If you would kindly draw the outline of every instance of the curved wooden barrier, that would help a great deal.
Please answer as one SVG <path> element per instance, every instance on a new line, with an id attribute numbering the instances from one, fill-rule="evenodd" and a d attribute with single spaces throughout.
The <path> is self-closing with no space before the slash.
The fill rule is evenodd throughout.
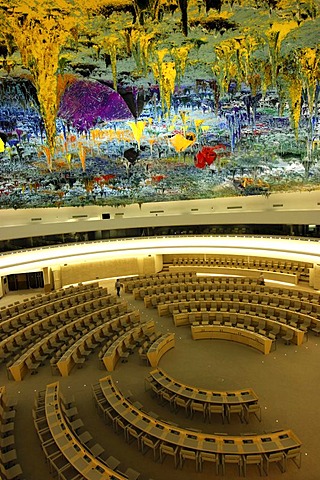
<path id="1" fill-rule="evenodd" d="M 223 326 L 216 326 L 210 325 L 206 326 L 200 325 L 198 326 L 191 326 L 192 337 L 194 340 L 205 339 L 219 339 L 233 341 L 247 345 L 256 349 L 265 354 L 269 354 L 271 350 L 272 340 L 255 332 L 235 327 Z"/>

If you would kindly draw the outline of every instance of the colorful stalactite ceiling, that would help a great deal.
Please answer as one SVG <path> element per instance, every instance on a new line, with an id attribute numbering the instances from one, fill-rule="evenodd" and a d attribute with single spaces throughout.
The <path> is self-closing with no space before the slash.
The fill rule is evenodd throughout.
<path id="1" fill-rule="evenodd" d="M 0 0 L 1 26 L 0 48 L 2 72 L 13 77 L 29 77 L 35 86 L 46 132 L 48 147 L 54 153 L 56 138 L 56 121 L 62 89 L 69 84 L 58 77 L 73 74 L 96 78 L 106 78 L 110 63 L 112 85 L 116 89 L 126 75 L 134 85 L 158 83 L 160 90 L 163 109 L 169 112 L 171 95 L 177 84 L 195 82 L 199 77 L 213 81 L 221 95 L 227 90 L 232 81 L 238 85 L 244 83 L 251 87 L 253 97 L 259 88 L 264 92 L 271 87 L 276 88 L 280 99 L 290 105 L 292 126 L 298 136 L 301 95 L 306 92 L 310 110 L 314 110 L 318 94 L 316 88 L 320 78 L 319 67 L 320 9 L 318 0 L 308 0 L 301 2 L 289 0 L 89 0 L 85 2 L 81 0 Z"/>

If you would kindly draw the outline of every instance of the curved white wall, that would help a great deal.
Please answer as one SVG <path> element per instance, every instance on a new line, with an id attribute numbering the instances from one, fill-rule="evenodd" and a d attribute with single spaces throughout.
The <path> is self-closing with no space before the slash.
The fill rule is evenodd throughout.
<path id="1" fill-rule="evenodd" d="M 272 194 L 268 197 L 262 196 L 224 198 L 171 202 L 148 203 L 140 205 L 135 204 L 124 207 L 102 207 L 98 206 L 35 209 L 1 210 L 0 215 L 1 223 L 0 240 L 77 232 L 96 231 L 114 229 L 163 226 L 238 224 L 300 224 L 304 225 L 313 224 L 319 224 L 320 212 L 320 191 Z M 102 219 L 102 214 L 110 214 L 110 219 Z"/>

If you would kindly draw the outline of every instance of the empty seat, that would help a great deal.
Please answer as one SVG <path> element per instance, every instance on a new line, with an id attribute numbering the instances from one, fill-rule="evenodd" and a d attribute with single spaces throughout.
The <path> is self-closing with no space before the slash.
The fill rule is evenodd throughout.
<path id="1" fill-rule="evenodd" d="M 239 475 L 241 476 L 242 471 L 242 467 L 243 463 L 241 455 L 227 454 L 222 454 L 221 457 L 222 462 L 221 463 L 222 467 L 222 471 L 223 475 L 225 475 L 226 465 L 229 464 L 233 464 L 238 466 Z"/>
<path id="2" fill-rule="evenodd" d="M 209 403 L 207 409 L 209 422 L 211 422 L 212 415 L 221 415 L 222 423 L 224 423 L 225 416 L 225 412 L 224 405 L 222 404 L 215 404 Z"/>
<path id="3" fill-rule="evenodd" d="M 227 410 L 226 412 L 229 423 L 230 423 L 231 418 L 232 417 L 230 416 L 235 414 L 239 416 L 241 422 L 245 421 L 244 420 L 244 414 L 243 405 L 241 404 L 236 404 L 234 405 L 230 404 L 232 405 L 227 405 Z"/>
<path id="4" fill-rule="evenodd" d="M 288 331 L 285 335 L 282 336 L 282 338 L 284 341 L 286 345 L 290 345 L 291 341 L 292 343 L 293 337 L 293 332 Z"/>
<path id="5" fill-rule="evenodd" d="M 179 457 L 180 455 L 180 468 L 182 468 L 184 463 L 186 460 L 190 460 L 195 462 L 195 465 L 196 471 L 199 471 L 199 461 L 198 452 L 194 451 L 195 450 L 181 449 L 180 452 Z"/>
<path id="6" fill-rule="evenodd" d="M 264 454 L 264 458 L 266 467 L 266 475 L 270 474 L 269 473 L 269 467 L 270 463 L 276 463 L 280 469 L 282 473 L 285 471 L 285 456 L 283 452 L 275 452 L 277 453 Z"/>
<path id="7" fill-rule="evenodd" d="M 259 404 L 255 403 L 251 404 L 249 404 L 244 406 L 244 417 L 246 422 L 249 423 L 249 418 L 251 414 L 255 415 L 257 419 L 261 422 L 261 408 Z"/>
<path id="8" fill-rule="evenodd" d="M 190 408 L 191 414 L 191 418 L 193 417 L 195 412 L 199 412 L 202 413 L 203 417 L 204 421 L 205 420 L 207 415 L 207 411 L 206 404 L 201 402 L 193 401 L 191 401 Z"/>
<path id="9" fill-rule="evenodd" d="M 247 470 L 247 465 L 257 465 L 259 469 L 260 475 L 261 477 L 263 474 L 263 455 L 261 454 L 253 454 L 249 455 L 244 455 L 243 458 L 243 476 L 246 476 Z"/>
<path id="10" fill-rule="evenodd" d="M 186 399 L 177 395 L 174 399 L 174 403 L 175 411 L 177 411 L 179 407 L 184 408 L 186 416 L 188 416 L 190 412 L 190 407 L 191 399 Z"/>
<path id="11" fill-rule="evenodd" d="M 286 471 L 287 467 L 288 460 L 292 460 L 296 465 L 299 468 L 301 468 L 301 452 L 300 447 L 296 447 L 298 448 L 293 448 L 285 452 L 285 462 L 284 466 Z"/>
<path id="12" fill-rule="evenodd" d="M 203 471 L 203 463 L 208 462 L 215 464 L 215 466 L 216 476 L 219 472 L 219 468 L 220 462 L 219 455 L 216 453 L 206 452 L 200 451 L 199 454 L 198 459 L 199 471 Z"/>
<path id="13" fill-rule="evenodd" d="M 155 439 L 152 437 L 147 436 L 149 435 L 142 435 L 140 440 L 141 450 L 141 451 L 144 455 L 147 451 L 152 450 L 153 452 L 154 461 L 157 461 L 159 456 L 159 450 L 161 441 L 159 439 Z"/>
<path id="14" fill-rule="evenodd" d="M 159 449 L 160 458 L 160 462 L 163 463 L 163 462 L 168 455 L 173 457 L 174 461 L 175 468 L 177 468 L 179 463 L 179 459 L 180 447 L 178 446 L 173 446 L 169 444 L 162 442 Z"/>

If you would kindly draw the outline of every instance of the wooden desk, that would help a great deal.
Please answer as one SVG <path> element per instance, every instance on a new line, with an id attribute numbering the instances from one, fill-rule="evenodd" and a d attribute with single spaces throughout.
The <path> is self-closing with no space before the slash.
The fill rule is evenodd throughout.
<path id="1" fill-rule="evenodd" d="M 98 333 L 105 329 L 107 326 L 110 332 L 115 325 L 118 328 L 122 328 L 121 320 L 126 319 L 130 320 L 131 313 L 133 319 L 137 318 L 136 312 L 129 312 L 124 315 L 114 318 L 107 323 L 103 323 L 94 328 L 91 328 L 91 330 L 74 343 L 63 355 L 57 363 L 57 366 L 62 376 L 68 376 L 75 364 L 73 356 L 80 348 L 88 340 Z M 92 314 L 87 317 L 92 318 Z M 118 359 L 118 357 L 115 361 L 114 366 Z"/>
<path id="2" fill-rule="evenodd" d="M 163 335 L 153 343 L 149 348 L 147 352 L 148 361 L 152 367 L 156 367 L 158 364 L 161 358 L 167 351 L 175 346 L 175 333 L 168 333 Z"/>
<path id="3" fill-rule="evenodd" d="M 191 332 L 193 340 L 204 339 L 218 339 L 229 340 L 244 344 L 252 347 L 256 349 L 265 354 L 269 354 L 271 349 L 272 344 L 272 340 L 265 337 L 255 332 L 250 331 L 234 327 L 222 326 L 215 326 L 211 325 L 205 326 L 200 325 L 198 326 L 191 326 Z"/>
<path id="4" fill-rule="evenodd" d="M 186 272 L 191 271 L 199 273 L 209 273 L 219 275 L 234 275 L 258 278 L 262 273 L 265 279 L 281 282 L 291 283 L 296 285 L 298 282 L 298 276 L 295 274 L 284 273 L 265 270 L 261 270 L 250 268 L 248 269 L 240 267 L 239 268 L 225 267 L 211 267 L 205 266 L 192 265 L 188 266 L 169 266 L 169 272 Z"/>
<path id="5" fill-rule="evenodd" d="M 23 328 L 15 332 L 10 335 L 5 339 L 0 342 L 0 352 L 3 352 L 3 348 L 8 340 L 12 340 L 19 337 L 36 327 L 48 324 L 52 320 L 58 317 L 63 311 L 67 311 L 72 313 L 76 316 L 79 316 L 77 308 L 84 308 L 93 304 L 96 299 L 94 298 L 90 300 L 71 307 L 70 306 L 63 308 L 58 312 L 55 312 L 50 315 L 46 314 L 41 318 L 29 324 Z M 102 297 L 108 304 L 116 301 L 114 296 L 108 295 L 103 297 Z M 32 310 L 28 311 L 28 315 L 33 312 L 36 313 L 40 308 L 35 308 Z M 9 320 L 4 323 L 13 321 L 14 320 Z M 53 305 L 56 302 L 52 302 Z M 21 316 L 25 314 L 20 314 Z M 85 314 L 85 311 L 82 312 Z"/>
<path id="6" fill-rule="evenodd" d="M 243 315 L 251 315 L 267 322 L 267 323 L 274 322 L 281 326 L 281 332 L 286 333 L 289 331 L 293 333 L 293 342 L 298 345 L 302 344 L 304 340 L 304 331 L 294 327 L 281 321 L 280 318 L 287 318 L 290 322 L 290 315 L 295 314 L 302 322 L 310 319 L 312 324 L 319 324 L 318 320 L 309 315 L 289 310 L 283 306 L 278 307 L 253 303 L 246 303 L 239 300 L 235 301 L 229 300 L 221 294 L 220 300 L 206 300 L 208 299 L 174 301 L 171 303 L 159 303 L 157 306 L 159 316 L 169 315 L 173 312 L 169 311 L 172 309 L 177 312 L 173 314 L 173 319 L 176 326 L 186 325 L 190 323 L 190 314 L 194 316 L 194 320 L 198 321 L 202 319 L 202 313 L 209 313 L 209 322 L 213 319 L 212 315 L 214 315 L 218 312 L 223 315 L 227 315 L 233 313 Z M 279 319 L 269 320 L 269 311 L 272 308 L 277 315 Z M 183 313 L 177 313 L 183 309 L 188 310 Z M 202 310 L 202 305 L 206 306 L 204 312 Z"/>
<path id="7" fill-rule="evenodd" d="M 46 386 L 45 403 L 45 407 L 46 419 L 53 438 L 61 452 L 75 469 L 87 480 L 125 480 L 126 477 L 114 471 L 108 467 L 102 462 L 93 456 L 91 452 L 82 444 L 70 429 L 64 417 L 63 410 L 61 409 L 59 393 L 59 381 Z"/>
<path id="8" fill-rule="evenodd" d="M 188 385 L 183 384 L 171 377 L 161 369 L 157 369 L 150 372 L 148 376 L 160 386 L 186 399 L 196 400 L 204 403 L 224 405 L 235 404 L 240 404 L 257 403 L 258 397 L 252 388 L 245 388 L 240 390 L 230 391 L 216 391 L 201 389 Z"/>
<path id="9" fill-rule="evenodd" d="M 27 373 L 28 369 L 25 361 L 34 353 L 52 339 L 55 339 L 59 333 L 63 335 L 66 330 L 90 318 L 94 324 L 95 322 L 93 316 L 98 313 L 103 313 L 105 316 L 104 328 L 108 323 L 108 319 L 111 314 L 112 308 L 119 312 L 122 307 L 127 308 L 127 302 L 121 302 L 121 303 L 103 308 L 91 314 L 87 314 L 82 316 L 77 316 L 74 321 L 70 319 L 66 324 L 50 333 L 32 346 L 9 368 L 14 380 L 21 381 Z M 63 359 L 60 372 L 63 376 L 67 376 L 71 370 L 74 364 L 71 353 L 72 347 L 67 351 L 71 354 L 66 354 Z M 17 333 L 13 336 L 17 336 L 32 329 L 35 324 L 32 324 Z M 38 322 L 44 321 L 48 322 L 58 314 L 54 314 L 51 316 Z M 73 311 L 78 307 L 73 307 L 68 310 Z M 6 341 L 0 342 L 0 346 L 6 342 L 7 338 Z"/>
<path id="10" fill-rule="evenodd" d="M 280 452 L 290 448 L 296 448 L 301 446 L 301 443 L 297 436 L 290 430 L 283 430 L 273 433 L 268 433 L 260 435 L 244 436 L 232 436 L 216 435 L 207 433 L 195 432 L 175 426 L 174 427 L 162 420 L 158 420 L 134 407 L 129 400 L 123 397 L 110 376 L 100 379 L 100 386 L 107 401 L 114 411 L 137 430 L 163 442 L 176 446 L 187 448 L 200 452 L 207 452 L 223 454 L 255 454 Z"/>
<path id="11" fill-rule="evenodd" d="M 141 333 L 146 329 L 149 331 L 154 331 L 154 325 L 155 327 L 153 320 L 145 323 L 131 329 L 118 337 L 112 344 L 105 353 L 103 357 L 103 361 L 105 368 L 109 371 L 113 371 L 120 357 L 119 348 L 120 348 L 132 339 L 135 334 L 139 335 Z"/>

